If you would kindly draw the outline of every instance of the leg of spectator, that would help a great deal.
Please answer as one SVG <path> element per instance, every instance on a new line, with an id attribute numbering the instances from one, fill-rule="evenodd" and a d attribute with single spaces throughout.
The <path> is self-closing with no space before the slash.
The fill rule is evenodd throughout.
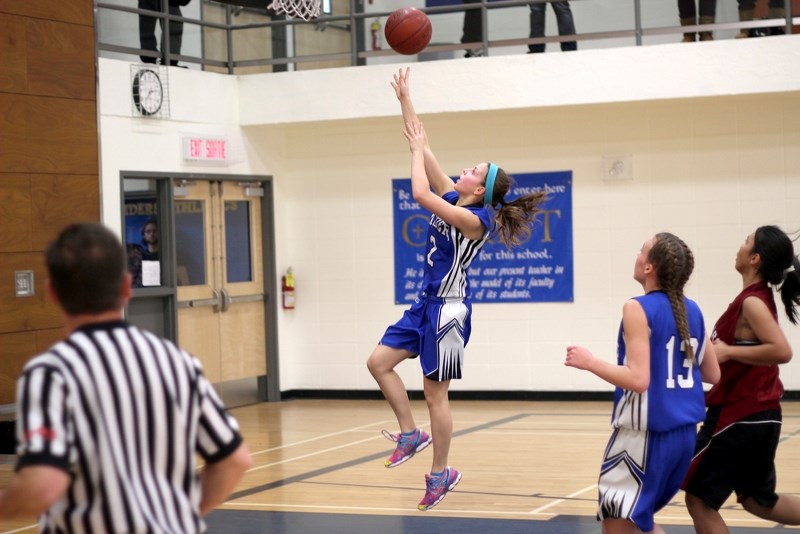
<path id="1" fill-rule="evenodd" d="M 170 55 L 180 54 L 182 45 L 182 40 L 184 25 L 183 21 L 170 20 Z M 171 15 L 179 16 L 183 15 L 179 6 L 169 5 L 169 11 Z M 169 64 L 175 67 L 178 63 L 178 59 L 171 59 Z"/>
<path id="2" fill-rule="evenodd" d="M 785 19 L 786 13 L 783 0 L 770 0 L 769 5 L 768 18 L 776 18 Z M 777 26 L 770 29 L 772 35 L 781 35 L 785 34 L 785 28 L 782 26 Z"/>
<path id="3" fill-rule="evenodd" d="M 482 28 L 482 10 L 478 9 L 471 9 L 464 12 L 464 16 L 461 43 L 472 43 L 483 41 Z M 470 57 L 482 55 L 480 50 L 471 49 L 466 52 L 465 57 Z M 473 4 L 480 3 L 481 0 L 463 0 L 464 4 Z"/>
<path id="4" fill-rule="evenodd" d="M 530 4 L 530 38 L 543 37 L 545 32 L 545 3 Z M 543 43 L 539 44 L 529 44 L 529 53 L 541 53 L 545 51 L 546 44 Z"/>
<path id="5" fill-rule="evenodd" d="M 754 14 L 755 0 L 738 0 L 738 7 L 739 21 L 744 22 L 753 20 Z M 741 29 L 735 38 L 745 38 L 749 37 L 749 29 Z"/>
<path id="6" fill-rule="evenodd" d="M 556 16 L 559 34 L 560 36 L 569 35 L 575 35 L 576 33 L 574 21 L 570 6 L 568 1 L 561 1 L 551 3 Z M 566 41 L 561 43 L 561 51 L 573 51 L 577 50 L 577 41 Z"/>
<path id="7" fill-rule="evenodd" d="M 154 52 L 158 52 L 157 42 L 155 34 L 156 18 L 151 16 L 139 15 L 140 48 L 146 50 L 150 50 Z M 160 4 L 159 0 L 138 0 L 138 8 L 156 11 L 160 10 Z M 149 63 L 156 63 L 157 59 L 154 57 L 140 56 L 142 62 Z"/>
<path id="8" fill-rule="evenodd" d="M 700 24 L 712 24 L 715 22 L 716 0 L 699 0 L 699 20 Z M 699 41 L 706 41 L 713 40 L 713 31 L 701 31 L 699 34 Z"/>
<path id="9" fill-rule="evenodd" d="M 678 0 L 678 7 L 680 22 L 682 26 L 694 26 L 697 22 L 696 5 L 694 0 Z M 695 42 L 696 38 L 696 34 L 693 32 L 688 33 L 684 33 L 681 42 Z"/>

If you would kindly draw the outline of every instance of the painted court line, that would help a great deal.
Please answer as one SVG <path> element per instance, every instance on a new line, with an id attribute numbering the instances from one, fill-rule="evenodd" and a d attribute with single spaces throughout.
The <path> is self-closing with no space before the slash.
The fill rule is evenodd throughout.
<path id="1" fill-rule="evenodd" d="M 368 424 L 318 436 L 304 440 L 254 452 L 251 453 L 251 456 L 274 451 L 291 447 L 305 444 L 339 435 L 355 432 L 363 429 L 395 422 L 393 420 L 382 420 Z"/>
<path id="2" fill-rule="evenodd" d="M 312 457 L 337 450 L 350 447 L 354 445 L 382 438 L 382 436 L 378 435 L 356 441 L 352 441 L 338 446 L 316 451 L 312 453 L 285 459 L 280 461 L 262 465 L 248 469 L 247 473 L 258 471 L 270 467 L 284 464 Z M 382 456 L 385 453 L 381 453 Z"/>
<path id="3" fill-rule="evenodd" d="M 277 503 L 236 503 L 230 502 L 225 505 L 226 507 L 255 507 L 272 508 L 325 510 L 329 509 L 335 511 L 347 510 L 356 512 L 361 511 L 367 511 L 398 512 L 407 513 L 414 510 L 407 507 L 403 508 L 378 507 L 356 506 L 344 506 L 308 505 Z M 548 513 L 533 514 L 530 512 L 498 511 L 449 509 L 438 505 L 434 510 L 431 510 L 425 513 L 455 513 L 461 516 L 468 515 L 491 515 L 518 516 L 523 517 L 533 515 L 540 515 L 544 517 L 553 517 L 558 514 Z"/>
<path id="4" fill-rule="evenodd" d="M 376 453 L 303 473 L 295 476 L 289 477 L 266 484 L 243 490 L 235 493 L 229 497 L 228 503 L 235 500 L 280 487 L 344 469 L 377 460 L 385 457 L 388 452 L 384 450 Z M 498 420 L 491 421 L 452 433 L 454 438 L 511 422 L 529 416 L 524 413 L 506 417 Z M 377 436 L 358 441 L 363 442 L 381 437 Z M 329 450 L 336 450 L 350 445 L 343 445 Z M 260 466 L 249 470 L 250 472 L 267 466 Z M 320 454 L 320 452 L 315 452 L 310 455 Z M 290 460 L 286 460 L 278 463 L 285 463 Z"/>
<path id="5" fill-rule="evenodd" d="M 22 532 L 24 532 L 35 529 L 38 529 L 38 524 L 34 524 L 29 526 L 3 532 L 2 534 L 14 534 Z"/>
<path id="6" fill-rule="evenodd" d="M 558 499 L 531 511 L 530 514 L 539 514 L 548 509 L 552 507 L 562 503 L 569 499 L 573 498 L 581 494 L 586 492 L 597 488 L 597 484 L 592 484 L 594 485 L 589 486 L 571 494 L 566 496 L 565 498 Z"/>

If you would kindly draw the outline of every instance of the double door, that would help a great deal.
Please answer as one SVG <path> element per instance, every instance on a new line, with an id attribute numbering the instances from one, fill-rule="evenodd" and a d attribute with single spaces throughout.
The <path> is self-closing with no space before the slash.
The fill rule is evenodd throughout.
<path id="1" fill-rule="evenodd" d="M 175 259 L 177 286 L 177 331 L 179 345 L 197 356 L 203 364 L 205 373 L 212 383 L 216 383 L 265 376 L 267 372 L 267 342 L 266 338 L 261 197 L 263 191 L 258 183 L 239 183 L 230 181 L 183 180 L 174 197 Z"/>

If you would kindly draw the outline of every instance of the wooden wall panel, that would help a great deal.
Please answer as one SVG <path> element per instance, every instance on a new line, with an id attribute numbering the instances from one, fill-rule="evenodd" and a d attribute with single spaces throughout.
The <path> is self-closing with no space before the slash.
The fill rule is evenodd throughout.
<path id="1" fill-rule="evenodd" d="M 35 19 L 29 19 L 27 24 L 28 84 L 28 92 L 33 94 L 94 100 L 96 92 L 95 73 L 94 30 L 89 27 Z M 85 52 L 90 50 L 91 54 Z"/>
<path id="2" fill-rule="evenodd" d="M 0 115 L 0 216 L 4 222 L 0 229 L 0 405 L 14 402 L 15 381 L 25 361 L 64 336 L 61 312 L 46 296 L 45 285 L 46 275 L 43 251 L 46 246 L 65 225 L 73 222 L 100 219 L 99 180 L 94 32 L 94 2 L 90 0 L 0 0 Z M 21 270 L 33 270 L 35 295 L 31 297 L 16 297 L 14 290 L 14 272 Z"/>
<path id="3" fill-rule="evenodd" d="M 0 93 L 0 142 L 5 150 L 0 150 L 0 168 L 4 172 L 15 172 L 81 174 L 98 174 L 96 101 L 92 100 L 79 100 Z"/>
<path id="4" fill-rule="evenodd" d="M 0 43 L 0 65 L 2 65 L 2 73 L 0 73 L 0 92 L 25 92 L 27 88 L 27 72 L 26 63 L 27 59 L 26 26 L 26 20 L 21 17 L 5 15 L 0 13 L 0 27 L 3 33 Z"/>
<path id="5" fill-rule="evenodd" d="M 93 27 L 94 21 L 93 4 L 92 0 L 0 0 L 0 13 L 14 14 L 25 17 L 59 21 Z"/>
<path id="6" fill-rule="evenodd" d="M 12 404 L 15 400 L 15 383 L 25 362 L 36 353 L 36 337 L 34 333 L 14 333 L 10 334 L 0 334 L 0 404 Z"/>
<path id="7" fill-rule="evenodd" d="M 0 219 L 3 223 L 0 227 L 0 252 L 22 252 L 31 250 L 31 208 L 30 179 L 28 175 L 4 174 L 0 183 Z"/>
<path id="8" fill-rule="evenodd" d="M 58 232 L 67 225 L 75 222 L 92 221 L 99 221 L 100 216 L 99 184 L 97 175 L 75 175 L 71 176 L 49 175 L 31 175 L 32 228 L 32 245 L 34 250 L 44 250 L 49 242 L 55 238 Z"/>
<path id="9" fill-rule="evenodd" d="M 58 328 L 39 330 L 36 333 L 36 345 L 35 354 L 41 353 L 49 349 L 53 345 L 59 341 L 66 338 L 67 334 L 66 330 L 63 326 Z"/>
<path id="10" fill-rule="evenodd" d="M 4 254 L 2 264 L 0 264 L 0 279 L 6 282 L 0 284 L 0 333 L 24 332 L 33 330 L 57 328 L 61 326 L 62 320 L 59 310 L 46 296 L 45 281 L 47 277 L 44 260 L 43 253 L 38 251 L 21 254 Z M 30 297 L 15 297 L 14 271 L 29 270 L 34 271 L 35 294 Z"/>
<path id="11" fill-rule="evenodd" d="M 47 350 L 58 341 L 65 337 L 65 332 L 63 328 L 56 328 L 32 332 L 0 334 L 0 404 L 10 404 L 15 402 L 16 380 L 24 366 L 30 358 Z"/>

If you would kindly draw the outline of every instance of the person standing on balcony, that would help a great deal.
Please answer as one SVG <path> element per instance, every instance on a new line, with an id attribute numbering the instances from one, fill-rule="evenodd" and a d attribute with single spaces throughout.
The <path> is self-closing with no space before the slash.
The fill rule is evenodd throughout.
<path id="1" fill-rule="evenodd" d="M 463 27 L 461 43 L 474 43 L 483 41 L 483 9 L 467 9 L 464 13 Z M 482 47 L 477 49 L 469 49 L 465 54 L 466 58 L 483 56 L 485 52 Z M 463 0 L 464 4 L 479 4 L 482 0 Z"/>
<path id="2" fill-rule="evenodd" d="M 715 20 L 716 4 L 717 0 L 678 0 L 678 8 L 681 26 L 693 26 L 698 24 L 698 10 L 699 12 L 699 24 L 713 24 Z M 713 33 L 710 31 L 700 31 L 698 40 L 703 41 L 713 40 Z M 685 33 L 681 42 L 695 42 L 697 37 L 697 33 L 692 32 Z"/>
<path id="3" fill-rule="evenodd" d="M 164 55 L 164 20 L 148 15 L 139 15 L 140 48 L 159 53 L 158 41 L 155 33 L 156 23 L 158 20 L 162 31 L 160 52 L 162 64 L 166 64 L 167 59 Z M 169 54 L 180 54 L 182 44 L 183 28 L 183 22 L 178 20 L 169 20 Z M 168 0 L 168 14 L 181 17 L 182 13 L 180 7 L 188 5 L 191 0 Z M 138 0 L 138 8 L 162 12 L 162 0 Z M 141 60 L 145 63 L 157 63 L 157 58 L 141 55 Z M 169 65 L 178 66 L 178 60 L 170 60 Z"/>
<path id="4" fill-rule="evenodd" d="M 570 6 L 568 1 L 554 1 L 549 2 L 555 13 L 558 27 L 558 32 L 560 36 L 576 34 L 574 21 Z M 545 36 L 545 8 L 548 2 L 541 2 L 530 4 L 530 38 L 536 38 Z M 577 41 L 562 41 L 560 44 L 562 52 L 577 50 Z M 544 53 L 546 45 L 543 43 L 529 45 L 529 53 Z"/>
<path id="5" fill-rule="evenodd" d="M 754 20 L 754 15 L 756 0 L 738 0 L 738 11 L 740 23 Z M 769 0 L 769 4 L 768 19 L 778 18 L 782 19 L 786 17 L 784 0 Z M 750 29 L 741 29 L 735 38 L 747 38 L 751 36 Z M 785 33 L 781 27 L 771 29 L 773 34 L 781 34 Z"/>

